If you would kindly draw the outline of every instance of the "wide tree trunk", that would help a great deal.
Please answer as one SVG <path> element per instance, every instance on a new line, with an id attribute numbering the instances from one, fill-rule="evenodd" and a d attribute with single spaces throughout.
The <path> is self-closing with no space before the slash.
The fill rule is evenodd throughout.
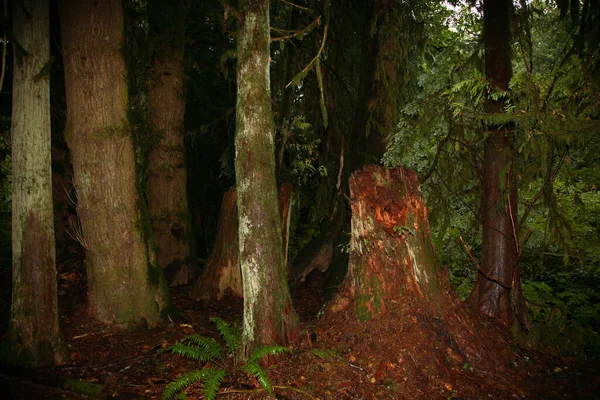
<path id="1" fill-rule="evenodd" d="M 150 1 L 150 24 L 152 40 L 160 40 L 163 45 L 155 49 L 152 67 L 149 77 L 148 98 L 148 108 L 153 146 L 149 154 L 147 186 L 148 209 L 153 229 L 158 265 L 167 271 L 168 275 L 174 274 L 171 285 L 187 284 L 193 280 L 195 265 L 194 239 L 187 197 L 187 174 L 185 162 L 184 133 L 184 116 L 185 108 L 183 58 L 186 8 L 182 1 L 168 2 L 160 1 Z"/>
<path id="2" fill-rule="evenodd" d="M 239 297 L 243 297 L 242 276 L 239 261 L 238 223 L 237 204 L 237 198 L 235 188 L 231 188 L 224 194 L 219 216 L 215 244 L 201 275 L 195 283 L 192 292 L 192 296 L 199 299 L 212 299 L 219 300 L 227 293 Z M 279 209 L 282 216 L 281 223 L 281 228 L 283 243 L 284 260 L 287 264 L 288 243 L 289 235 L 289 220 L 291 203 L 292 185 L 284 182 L 279 189 Z"/>
<path id="3" fill-rule="evenodd" d="M 24 0 L 14 3 L 13 23 L 16 42 L 14 59 L 12 111 L 12 171 L 13 175 L 12 210 L 12 235 L 13 269 L 11 314 L 8 341 L 12 347 L 9 359 L 18 363 L 38 365 L 61 364 L 64 358 L 64 351 L 59 330 L 52 195 L 50 120 L 50 77 L 47 69 L 50 62 L 49 19 L 49 1 Z"/>
<path id="4" fill-rule="evenodd" d="M 517 253 L 518 240 L 516 232 L 518 188 L 514 162 L 514 149 L 512 143 L 515 132 L 513 124 L 488 124 L 488 137 L 485 144 L 483 184 L 481 207 L 483 231 L 482 244 L 482 271 L 478 274 L 469 302 L 479 309 L 481 313 L 501 320 L 507 323 L 513 323 L 517 319 L 521 326 L 528 328 L 529 324 L 523 295 L 521 289 Z M 512 74 L 510 20 L 512 5 L 511 0 L 483 0 L 484 19 L 485 73 L 493 90 L 508 91 Z M 486 112 L 491 114 L 503 112 L 504 102 L 487 98 L 485 105 Z"/>
<path id="5" fill-rule="evenodd" d="M 432 243 L 427 213 L 416 173 L 410 169 L 399 167 L 390 170 L 379 166 L 369 165 L 350 176 L 350 200 L 352 212 L 352 233 L 350 245 L 350 259 L 348 273 L 334 302 L 330 305 L 330 309 L 335 312 L 346 309 L 353 304 L 355 315 L 359 320 L 364 321 L 385 313 L 391 302 L 395 302 L 403 298 L 418 298 L 420 303 L 436 310 L 446 304 L 445 283 L 440 281 L 435 251 Z"/>
<path id="6" fill-rule="evenodd" d="M 270 41 L 269 0 L 242 0 L 239 4 L 237 43 L 237 85 L 235 157 L 240 263 L 243 279 L 244 301 L 244 316 L 243 331 L 244 351 L 247 356 L 254 350 L 264 345 L 285 344 L 297 336 L 300 328 L 299 320 L 291 302 L 283 253 L 281 229 L 281 217 L 279 212 L 275 174 L 274 141 L 274 122 L 271 108 L 269 50 Z"/>
<path id="7" fill-rule="evenodd" d="M 107 324 L 120 324 L 126 326 L 144 321 L 154 326 L 169 303 L 168 291 L 162 270 L 157 266 L 149 242 L 152 234 L 150 224 L 143 216 L 144 203 L 137 189 L 134 152 L 128 118 L 128 92 L 126 80 L 126 69 L 122 54 L 123 34 L 123 8 L 120 0 L 99 2 L 88 0 L 66 0 L 61 3 L 61 20 L 67 105 L 66 137 L 71 153 L 74 171 L 74 184 L 77 194 L 77 209 L 82 228 L 81 239 L 86 250 L 89 309 L 98 320 Z"/>

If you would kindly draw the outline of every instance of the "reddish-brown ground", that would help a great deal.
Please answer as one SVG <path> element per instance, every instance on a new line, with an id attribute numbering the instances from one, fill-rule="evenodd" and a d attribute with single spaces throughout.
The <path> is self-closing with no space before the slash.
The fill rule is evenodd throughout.
<path id="1" fill-rule="evenodd" d="M 276 365 L 269 369 L 269 377 L 276 388 L 272 398 L 285 399 L 527 399 L 600 398 L 600 381 L 592 368 L 568 358 L 560 358 L 540 349 L 525 349 L 515 344 L 508 331 L 476 316 L 459 304 L 442 318 L 434 317 L 417 304 L 397 304 L 382 318 L 361 325 L 349 312 L 327 313 L 318 318 L 324 302 L 318 273 L 313 273 L 303 286 L 295 290 L 294 300 L 306 328 L 291 354 L 278 357 Z M 217 333 L 208 318 L 216 316 L 232 322 L 242 318 L 241 300 L 226 298 L 219 302 L 193 300 L 189 298 L 190 286 L 173 290 L 174 302 L 179 311 L 178 319 L 151 330 L 119 331 L 109 329 L 91 320 L 86 313 L 81 281 L 65 275 L 65 286 L 60 298 L 62 332 L 71 352 L 71 362 L 61 368 L 36 369 L 36 373 L 73 378 L 102 385 L 101 398 L 129 399 L 142 398 L 160 398 L 167 383 L 184 372 L 203 367 L 199 363 L 167 354 L 158 354 L 157 350 L 194 332 L 217 338 Z M 86 397 L 73 392 L 31 382 L 31 378 L 16 377 L 0 373 L 0 398 L 17 399 L 78 399 Z M 218 399 L 257 399 L 270 398 L 257 386 L 256 381 L 239 372 L 233 372 L 225 378 Z M 192 385 L 188 391 L 188 398 L 203 398 L 201 385 Z M 232 360 L 227 358 L 222 365 L 231 366 Z"/>

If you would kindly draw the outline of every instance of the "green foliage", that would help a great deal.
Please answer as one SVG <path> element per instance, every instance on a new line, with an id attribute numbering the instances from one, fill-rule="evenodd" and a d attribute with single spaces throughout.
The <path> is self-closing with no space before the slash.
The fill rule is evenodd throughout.
<path id="1" fill-rule="evenodd" d="M 261 367 L 259 363 L 255 362 L 248 362 L 241 367 L 242 371 L 243 371 L 255 377 L 261 385 L 261 386 L 267 390 L 269 394 L 272 394 L 272 387 L 270 381 L 266 375 L 265 370 Z"/>
<path id="2" fill-rule="evenodd" d="M 300 186 L 305 185 L 310 179 L 316 175 L 324 176 L 328 173 L 323 165 L 318 165 L 318 152 L 321 141 L 314 131 L 312 125 L 307 123 L 304 116 L 296 116 L 290 120 L 286 119 L 283 123 L 281 129 L 284 140 L 286 160 L 280 160 L 285 162 L 287 172 L 293 179 L 295 185 Z"/>
<path id="3" fill-rule="evenodd" d="M 553 273 L 553 287 L 545 282 L 523 281 L 523 290 L 528 302 L 528 308 L 532 323 L 532 329 L 527 339 L 529 343 L 541 342 L 554 348 L 561 353 L 591 356 L 597 358 L 600 353 L 600 337 L 598 333 L 600 326 L 600 293 L 593 287 L 582 288 L 578 280 L 583 278 L 573 271 L 566 273 Z M 597 275 L 590 279 L 598 281 Z"/>
<path id="4" fill-rule="evenodd" d="M 477 271 L 460 242 L 461 235 L 476 259 L 481 256 L 480 209 L 482 162 L 487 125 L 511 123 L 516 129 L 512 139 L 516 152 L 516 172 L 519 185 L 519 205 L 515 217 L 520 244 L 523 248 L 519 262 L 534 327 L 531 335 L 550 340 L 553 346 L 573 352 L 598 353 L 597 340 L 600 330 L 597 287 L 600 259 L 600 194 L 598 190 L 600 154 L 600 96 L 597 82 L 600 75 L 591 55 L 583 57 L 568 24 L 563 23 L 553 1 L 537 0 L 516 5 L 513 32 L 513 74 L 509 92 L 491 90 L 483 75 L 483 50 L 480 44 L 481 15 L 467 3 L 457 2 L 451 13 L 443 6 L 430 16 L 425 28 L 430 39 L 421 55 L 413 55 L 409 93 L 399 112 L 399 121 L 383 161 L 387 166 L 406 165 L 419 172 L 428 206 L 433 238 L 441 263 L 449 267 L 451 282 L 463 300 L 471 290 Z M 483 105 L 487 97 L 504 103 L 504 113 L 489 115 L 484 112 Z M 503 171 L 501 182 L 506 182 L 507 171 Z"/>
<path id="5" fill-rule="evenodd" d="M 237 325 L 231 326 L 219 317 L 213 317 L 209 319 L 216 327 L 220 335 L 224 339 L 226 346 L 227 350 L 232 354 L 236 354 L 240 348 L 242 343 L 241 338 L 241 328 Z"/>
<path id="6" fill-rule="evenodd" d="M 234 373 L 239 361 L 238 357 L 242 354 L 242 341 L 241 336 L 242 332 L 238 325 L 232 326 L 220 318 L 214 317 L 209 320 L 214 324 L 224 342 L 225 346 L 213 339 L 196 334 L 192 334 L 176 344 L 160 350 L 159 353 L 170 353 L 205 363 L 216 363 L 223 360 L 227 355 L 232 355 L 234 360 L 234 370 L 229 370 L 224 367 L 218 369 L 214 368 L 204 368 L 184 374 L 168 384 L 163 393 L 163 399 L 168 400 L 194 383 L 201 382 L 204 386 L 204 395 L 207 400 L 215 399 L 218 391 L 226 375 Z M 272 387 L 266 372 L 260 363 L 263 358 L 289 352 L 289 348 L 281 346 L 267 346 L 255 350 L 239 368 L 239 370 L 255 377 L 264 389 L 272 394 Z"/>
<path id="7" fill-rule="evenodd" d="M 319 358 L 325 360 L 330 360 L 337 356 L 338 355 L 336 351 L 335 350 L 327 349 L 314 348 L 310 350 L 310 353 L 313 354 Z"/>
<path id="8" fill-rule="evenodd" d="M 161 350 L 161 353 L 168 352 L 181 356 L 203 362 L 207 362 L 215 359 L 219 359 L 224 356 L 225 352 L 221 345 L 213 339 L 194 334 L 185 338 L 183 342 L 174 345 Z"/>
<path id="9" fill-rule="evenodd" d="M 202 382 L 204 385 L 204 395 L 206 399 L 215 399 L 221 383 L 225 376 L 225 371 L 222 369 L 204 368 L 206 369 L 192 371 L 181 376 L 175 380 L 169 383 L 163 393 L 163 400 L 171 400 L 177 394 L 196 382 Z"/>

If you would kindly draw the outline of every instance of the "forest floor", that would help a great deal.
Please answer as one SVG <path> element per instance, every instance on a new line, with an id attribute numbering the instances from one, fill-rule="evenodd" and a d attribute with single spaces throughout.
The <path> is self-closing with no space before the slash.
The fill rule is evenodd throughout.
<path id="1" fill-rule="evenodd" d="M 214 366 L 230 369 L 220 388 L 218 399 L 510 399 L 600 399 L 600 369 L 595 365 L 571 358 L 554 355 L 549 349 L 527 348 L 517 344 L 507 329 L 480 318 L 458 302 L 450 320 L 431 317 L 417 304 L 394 304 L 385 316 L 362 324 L 346 312 L 323 312 L 322 278 L 317 272 L 292 293 L 305 330 L 290 353 L 278 357 L 267 373 L 275 390 L 271 397 L 259 386 L 256 380 L 234 369 L 231 357 Z M 28 371 L 30 376 L 15 376 L 0 369 L 0 397 L 7 399 L 83 399 L 88 397 L 47 384 L 55 377 L 69 378 L 99 385 L 102 389 L 96 398 L 133 399 L 140 398 L 159 399 L 168 383 L 183 373 L 202 368 L 204 364 L 169 354 L 159 354 L 158 350 L 194 333 L 219 339 L 210 317 L 219 317 L 231 324 L 242 319 L 242 301 L 231 297 L 218 301 L 196 301 L 189 297 L 190 287 L 172 288 L 173 301 L 179 312 L 178 318 L 153 329 L 131 331 L 113 330 L 96 323 L 87 315 L 81 277 L 74 273 L 62 277 L 59 299 L 62 332 L 71 354 L 65 366 Z M 201 384 L 194 384 L 187 389 L 189 399 L 203 398 Z"/>

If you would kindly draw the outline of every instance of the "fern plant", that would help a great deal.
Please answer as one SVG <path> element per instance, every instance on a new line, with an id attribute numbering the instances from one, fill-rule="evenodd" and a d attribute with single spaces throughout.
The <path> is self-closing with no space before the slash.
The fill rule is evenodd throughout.
<path id="1" fill-rule="evenodd" d="M 263 357 L 289 352 L 288 347 L 278 346 L 268 346 L 260 348 L 253 352 L 243 365 L 238 368 L 242 346 L 241 329 L 236 325 L 232 326 L 220 318 L 214 317 L 209 320 L 214 324 L 222 339 L 224 345 L 214 339 L 195 334 L 190 335 L 174 345 L 161 349 L 159 353 L 170 353 L 204 363 L 214 363 L 232 354 L 234 361 L 234 368 L 255 377 L 263 388 L 272 394 L 272 387 L 265 370 L 260 363 Z M 175 397 L 178 393 L 185 398 L 184 390 L 195 382 L 201 382 L 204 387 L 204 397 L 208 400 L 215 399 L 222 382 L 229 371 L 223 368 L 204 368 L 185 373 L 168 384 L 163 392 L 163 400 L 169 400 Z"/>

